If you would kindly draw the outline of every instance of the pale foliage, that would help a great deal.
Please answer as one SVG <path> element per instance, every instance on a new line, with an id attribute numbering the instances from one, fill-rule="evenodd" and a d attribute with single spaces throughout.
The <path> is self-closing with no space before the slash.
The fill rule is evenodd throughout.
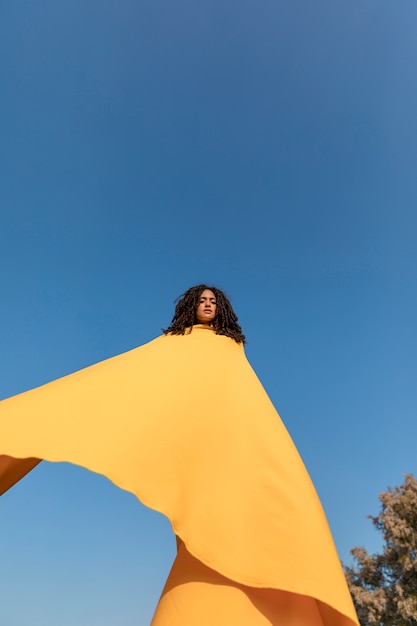
<path id="1" fill-rule="evenodd" d="M 377 530 L 382 533 L 384 544 L 382 553 L 369 555 L 364 548 L 357 547 L 351 550 L 355 563 L 350 567 L 346 567 L 345 571 L 360 622 L 362 626 L 417 626 L 417 482 L 413 475 L 405 475 L 404 481 L 399 487 L 389 488 L 379 496 L 382 506 L 379 515 L 375 517 L 369 516 Z"/>

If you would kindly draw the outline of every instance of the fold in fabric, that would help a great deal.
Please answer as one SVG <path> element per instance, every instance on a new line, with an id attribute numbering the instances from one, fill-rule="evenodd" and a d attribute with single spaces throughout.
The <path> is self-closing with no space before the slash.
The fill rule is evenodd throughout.
<path id="1" fill-rule="evenodd" d="M 335 626 L 347 623 L 345 619 L 326 608 L 313 598 L 279 590 L 248 587 L 232 581 L 206 566 L 191 555 L 182 543 L 150 626 L 182 626 L 187 625 L 210 626 L 214 624 L 224 626 L 309 626 L 321 626 L 326 623 Z"/>
<path id="2" fill-rule="evenodd" d="M 217 621 L 218 626 L 275 625 L 353 626 L 358 623 L 334 544 L 318 497 L 293 442 L 248 361 L 240 344 L 203 326 L 196 326 L 185 336 L 162 336 L 143 346 L 0 403 L 0 453 L 22 459 L 30 458 L 70 462 L 104 475 L 121 488 L 134 493 L 145 505 L 168 516 L 175 534 L 183 541 L 158 607 L 152 626 L 195 626 Z"/>

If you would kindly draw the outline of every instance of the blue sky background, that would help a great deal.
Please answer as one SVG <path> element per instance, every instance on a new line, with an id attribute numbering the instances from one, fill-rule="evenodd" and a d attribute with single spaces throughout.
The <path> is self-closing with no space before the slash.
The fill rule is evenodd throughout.
<path id="1" fill-rule="evenodd" d="M 212 282 L 229 293 L 248 339 L 247 354 L 292 435 L 318 489 L 342 560 L 349 561 L 349 548 L 360 544 L 376 551 L 380 541 L 366 515 L 378 511 L 377 493 L 402 481 L 402 472 L 416 472 L 417 146 L 417 4 L 412 0 L 310 1 L 154 0 L 72 0 L 0 1 L 0 122 L 1 397 L 15 394 L 151 340 L 171 320 L 174 299 L 193 283 Z M 167 521 L 102 478 L 70 465 L 42 465 L 0 500 L 0 623 L 5 626 L 104 626 L 148 624 L 174 555 L 174 540 Z"/>

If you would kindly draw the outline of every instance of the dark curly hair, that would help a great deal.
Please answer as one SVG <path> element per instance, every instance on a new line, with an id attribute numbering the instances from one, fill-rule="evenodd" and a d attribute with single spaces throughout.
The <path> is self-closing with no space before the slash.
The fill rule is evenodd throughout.
<path id="1" fill-rule="evenodd" d="M 220 289 L 202 284 L 190 288 L 176 300 L 176 306 L 174 316 L 171 323 L 167 329 L 162 329 L 164 334 L 169 334 L 184 335 L 187 329 L 191 330 L 193 325 L 198 323 L 196 316 L 196 310 L 200 300 L 201 295 L 205 289 L 210 290 L 215 294 L 217 307 L 216 312 L 216 316 L 211 323 L 217 335 L 225 335 L 233 339 L 238 343 L 245 344 L 245 337 L 238 322 L 238 318 L 233 309 L 227 297 Z"/>

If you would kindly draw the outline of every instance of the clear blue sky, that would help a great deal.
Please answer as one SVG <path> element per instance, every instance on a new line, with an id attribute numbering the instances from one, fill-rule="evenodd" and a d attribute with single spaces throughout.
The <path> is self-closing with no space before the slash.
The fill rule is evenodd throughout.
<path id="1" fill-rule="evenodd" d="M 414 0 L 309 1 L 153 0 L 42 0 L 0 1 L 0 122 L 1 397 L 12 395 L 151 340 L 171 320 L 174 298 L 191 285 L 203 281 L 222 287 L 231 298 L 248 339 L 247 354 L 299 448 L 323 502 L 342 560 L 349 561 L 349 549 L 357 544 L 376 550 L 380 542 L 365 515 L 378 512 L 378 492 L 401 482 L 403 472 L 416 472 L 417 152 L 417 5 Z M 148 624 L 175 552 L 168 522 L 102 478 L 70 465 L 42 465 L 0 500 L 0 625 L 5 626 L 132 626 Z"/>

